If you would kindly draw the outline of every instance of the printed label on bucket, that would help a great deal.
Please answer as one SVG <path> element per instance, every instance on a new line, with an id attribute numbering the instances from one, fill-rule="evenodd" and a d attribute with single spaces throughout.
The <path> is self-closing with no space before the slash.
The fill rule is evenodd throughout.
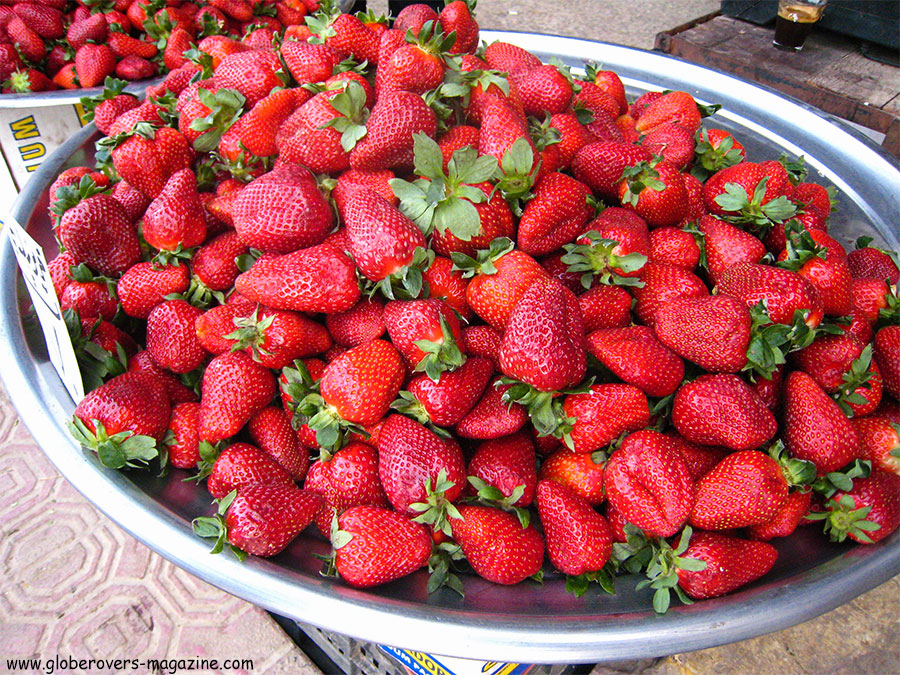
<path id="1" fill-rule="evenodd" d="M 84 396 L 81 374 L 79 368 L 42 248 L 24 229 L 17 221 L 7 214 L 0 217 L 0 227 L 7 232 L 45 337 L 50 359 L 68 392 L 77 404 Z"/>
<path id="2" fill-rule="evenodd" d="M 524 675 L 532 671 L 534 665 L 494 662 L 489 662 L 441 656 L 435 656 L 421 652 L 382 645 L 379 645 L 379 649 L 393 658 L 414 675 Z"/>

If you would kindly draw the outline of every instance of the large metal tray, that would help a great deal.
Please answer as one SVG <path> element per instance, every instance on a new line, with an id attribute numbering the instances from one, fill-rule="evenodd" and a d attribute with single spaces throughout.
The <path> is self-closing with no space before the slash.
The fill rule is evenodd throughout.
<path id="1" fill-rule="evenodd" d="M 355 590 L 318 575 L 320 564 L 311 554 L 327 552 L 325 541 L 308 532 L 274 560 L 252 559 L 242 564 L 227 555 L 211 556 L 206 543 L 191 534 L 190 518 L 210 510 L 209 501 L 176 470 L 163 481 L 141 473 L 128 474 L 105 469 L 73 443 L 63 426 L 74 406 L 50 365 L 40 333 L 35 327 L 11 249 L 5 242 L 0 251 L 0 339 L 7 353 L 1 373 L 8 393 L 34 437 L 61 473 L 104 513 L 157 552 L 206 581 L 279 614 L 368 641 L 463 657 L 536 663 L 578 663 L 646 657 L 700 649 L 752 637 L 791 626 L 832 609 L 900 573 L 900 531 L 876 546 L 831 545 L 810 528 L 776 544 L 781 554 L 773 571 L 759 582 L 729 596 L 688 606 L 673 606 L 665 617 L 652 614 L 649 592 L 633 592 L 636 579 L 620 578 L 616 597 L 590 592 L 579 600 L 565 592 L 561 578 L 507 588 L 469 577 L 464 600 L 444 592 L 428 596 L 424 572 L 370 591 Z M 545 60 L 554 55 L 575 68 L 592 59 L 621 74 L 632 97 L 647 89 L 684 89 L 701 101 L 724 104 L 711 124 L 734 131 L 747 148 L 751 160 L 804 154 L 814 180 L 838 187 L 841 202 L 832 229 L 844 241 L 866 232 L 892 248 L 900 248 L 900 174 L 889 155 L 847 126 L 829 120 L 809 106 L 738 79 L 659 54 L 597 42 L 529 34 L 484 31 L 486 40 L 502 39 L 528 48 Z M 89 160 L 94 136 L 87 127 L 44 163 L 13 206 L 13 215 L 53 253 L 46 211 L 46 189 L 60 168 Z"/>

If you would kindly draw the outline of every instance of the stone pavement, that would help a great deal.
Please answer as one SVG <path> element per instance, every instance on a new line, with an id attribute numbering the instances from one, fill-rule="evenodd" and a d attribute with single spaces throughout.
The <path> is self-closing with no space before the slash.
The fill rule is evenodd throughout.
<path id="1" fill-rule="evenodd" d="M 153 553 L 98 512 L 58 474 L 21 424 L 4 391 L 0 390 L 0 548 L 0 673 L 7 670 L 7 659 L 69 657 L 77 659 L 218 659 L 249 659 L 253 666 L 212 672 L 276 672 L 313 674 L 319 672 L 266 612 L 205 583 Z"/>

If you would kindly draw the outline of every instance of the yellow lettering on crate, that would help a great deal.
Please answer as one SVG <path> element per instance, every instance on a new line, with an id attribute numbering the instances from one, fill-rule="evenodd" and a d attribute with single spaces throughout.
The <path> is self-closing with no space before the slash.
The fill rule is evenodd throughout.
<path id="1" fill-rule="evenodd" d="M 40 136 L 40 132 L 34 119 L 33 115 L 28 115 L 30 116 L 14 121 L 9 125 L 14 137 L 17 141 Z"/>
<path id="2" fill-rule="evenodd" d="M 491 675 L 509 675 L 517 668 L 519 664 L 511 663 L 507 663 L 487 662 L 483 668 L 483 672 L 488 673 Z M 495 668 L 497 670 L 491 670 Z"/>
<path id="3" fill-rule="evenodd" d="M 83 105 L 79 102 L 74 104 L 74 108 L 80 124 L 82 127 L 86 126 L 90 121 L 86 119 L 87 111 Z"/>
<path id="4" fill-rule="evenodd" d="M 33 143 L 28 145 L 20 146 L 19 151 L 23 160 L 27 161 L 37 159 L 44 156 L 46 153 L 46 146 L 42 143 Z"/>
<path id="5" fill-rule="evenodd" d="M 420 652 L 407 652 L 411 657 L 429 673 L 432 675 L 451 675 L 447 670 L 434 661 L 430 655 Z"/>

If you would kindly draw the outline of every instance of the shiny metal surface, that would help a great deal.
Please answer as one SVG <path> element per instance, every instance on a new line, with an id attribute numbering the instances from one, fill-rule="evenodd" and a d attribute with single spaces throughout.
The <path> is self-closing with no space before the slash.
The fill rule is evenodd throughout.
<path id="1" fill-rule="evenodd" d="M 20 94 L 13 93 L 7 94 L 0 94 L 0 109 L 14 109 L 44 107 L 63 105 L 73 105 L 79 102 L 81 98 L 94 96 L 102 93 L 103 87 L 88 88 L 69 90 L 60 90 Z M 130 83 L 125 87 L 124 91 L 142 98 L 147 87 L 161 82 L 164 77 L 156 77 Z"/>
<path id="2" fill-rule="evenodd" d="M 327 543 L 309 530 L 274 560 L 254 559 L 242 564 L 226 555 L 209 556 L 207 544 L 191 535 L 190 518 L 213 510 L 195 487 L 181 482 L 184 472 L 174 471 L 164 480 L 136 472 L 129 474 L 104 469 L 71 441 L 63 425 L 74 407 L 51 367 L 42 340 L 28 312 L 29 306 L 10 247 L 2 240 L 0 250 L 0 339 L 7 354 L 1 374 L 9 395 L 41 447 L 64 476 L 103 512 L 154 550 L 208 582 L 280 614 L 361 639 L 447 655 L 535 663 L 581 663 L 638 658 L 706 648 L 772 632 L 822 614 L 900 573 L 900 531 L 876 546 L 831 545 L 810 528 L 776 544 L 781 555 L 768 577 L 729 596 L 688 606 L 674 606 L 660 618 L 651 611 L 650 593 L 632 591 L 637 579 L 619 578 L 615 597 L 592 591 L 579 600 L 564 592 L 563 580 L 552 577 L 540 586 L 528 582 L 510 589 L 467 577 L 465 599 L 443 592 L 428 596 L 424 571 L 368 592 L 355 590 L 318 575 L 319 563 L 311 554 L 328 552 Z M 601 43 L 528 34 L 485 32 L 486 40 L 502 39 L 525 46 L 546 60 L 554 55 L 575 67 L 593 59 L 623 75 L 632 98 L 646 89 L 685 89 L 704 102 L 721 102 L 724 107 L 711 124 L 734 131 L 747 148 L 751 161 L 777 157 L 782 152 L 806 155 L 813 180 L 839 187 L 840 207 L 833 219 L 833 231 L 845 242 L 864 232 L 891 248 L 900 248 L 900 175 L 892 159 L 850 128 L 825 119 L 810 107 L 734 78 L 658 54 Z M 62 167 L 87 161 L 92 147 L 92 127 L 78 133 L 41 167 L 13 207 L 13 215 L 53 252 L 46 210 L 46 189 Z"/>

